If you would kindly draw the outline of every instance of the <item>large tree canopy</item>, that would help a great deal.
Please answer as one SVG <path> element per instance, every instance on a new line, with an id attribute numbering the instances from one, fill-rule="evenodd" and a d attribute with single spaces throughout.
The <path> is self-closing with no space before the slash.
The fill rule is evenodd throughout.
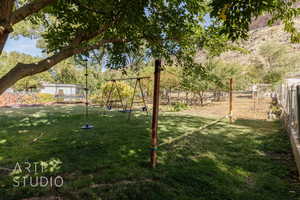
<path id="1" fill-rule="evenodd" d="M 285 30 L 291 32 L 293 41 L 298 38 L 298 33 L 294 27 L 292 19 L 298 14 L 298 10 L 292 7 L 292 1 L 280 0 L 266 0 L 262 1 L 242 0 L 159 0 L 114 0 L 24 0 L 20 1 L 12 0 L 0 0 L 0 54 L 9 35 L 13 32 L 14 25 L 25 20 L 29 20 L 43 31 L 42 36 L 46 43 L 46 50 L 48 57 L 36 63 L 27 64 L 19 63 L 0 79 L 0 95 L 6 89 L 22 78 L 48 70 L 57 63 L 75 54 L 81 54 L 100 47 L 109 53 L 109 63 L 111 67 L 122 67 L 126 61 L 127 53 L 145 53 L 151 56 L 169 59 L 175 57 L 183 63 L 192 63 L 192 56 L 198 48 L 207 45 L 212 45 L 210 39 L 215 40 L 216 36 L 235 40 L 241 37 L 247 37 L 248 28 L 252 18 L 267 12 L 274 16 L 273 21 L 282 20 L 285 25 Z M 204 21 L 205 16 L 210 16 L 211 22 L 207 25 Z"/>

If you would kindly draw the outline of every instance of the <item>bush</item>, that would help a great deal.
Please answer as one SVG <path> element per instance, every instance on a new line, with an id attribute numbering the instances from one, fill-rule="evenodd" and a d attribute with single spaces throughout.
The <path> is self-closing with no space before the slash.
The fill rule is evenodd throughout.
<path id="1" fill-rule="evenodd" d="M 280 118 L 282 112 L 281 108 L 278 104 L 277 99 L 273 99 L 270 106 L 270 112 L 273 114 L 278 118 Z"/>
<path id="2" fill-rule="evenodd" d="M 91 102 L 94 104 L 104 105 L 105 104 L 105 100 L 107 99 L 103 99 L 102 95 L 100 90 L 95 90 L 97 91 L 94 91 L 92 95 L 90 97 Z"/>
<path id="3" fill-rule="evenodd" d="M 56 100 L 54 96 L 55 95 L 43 93 L 39 93 L 37 94 L 36 95 L 37 101 L 40 103 L 46 103 L 55 102 Z"/>
<path id="4" fill-rule="evenodd" d="M 19 103 L 22 104 L 33 104 L 37 103 L 37 97 L 36 95 L 26 94 L 22 96 L 21 95 L 21 99 Z"/>
<path id="5" fill-rule="evenodd" d="M 175 112 L 179 112 L 180 111 L 189 109 L 189 106 L 187 104 L 178 102 L 173 105 L 171 110 Z"/>
<path id="6" fill-rule="evenodd" d="M 119 100 L 120 96 L 119 98 L 118 90 L 124 104 L 128 104 L 133 94 L 133 88 L 129 85 L 123 82 L 116 82 L 113 90 L 111 93 L 110 100 Z M 108 82 L 103 85 L 101 89 L 102 91 L 102 95 L 101 100 L 102 98 L 105 102 L 108 99 L 109 95 L 110 92 L 113 86 L 113 82 Z"/>

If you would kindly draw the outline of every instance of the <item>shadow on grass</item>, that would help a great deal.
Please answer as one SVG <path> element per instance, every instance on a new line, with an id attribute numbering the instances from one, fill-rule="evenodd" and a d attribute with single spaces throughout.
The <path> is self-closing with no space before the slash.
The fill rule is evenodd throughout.
<path id="1" fill-rule="evenodd" d="M 79 129 L 83 122 L 82 107 L 76 107 L 52 107 L 40 109 L 35 108 L 19 110 L 5 114 L 0 114 L 0 126 L 4 127 L 0 132 L 0 140 L 6 140 L 0 146 L 0 165 L 9 168 L 14 168 L 15 162 L 34 161 L 46 161 L 52 158 L 58 159 L 62 162 L 62 166 L 57 173 L 64 178 L 64 186 L 56 190 L 49 188 L 12 188 L 11 176 L 1 176 L 0 181 L 0 196 L 6 199 L 20 199 L 25 197 L 54 195 L 62 196 L 66 199 L 125 199 L 175 199 L 236 200 L 245 199 L 254 200 L 258 199 L 267 200 L 289 200 L 296 199 L 297 193 L 288 192 L 300 189 L 286 181 L 294 169 L 293 161 L 288 159 L 290 155 L 290 148 L 286 136 L 281 132 L 279 122 L 244 120 L 238 120 L 232 125 L 222 122 L 200 132 L 195 133 L 175 143 L 159 149 L 159 165 L 155 170 L 148 167 L 150 141 L 150 123 L 144 115 L 136 115 L 128 122 L 126 114 L 115 112 L 107 112 L 104 116 L 100 110 L 91 109 L 90 123 L 96 127 L 88 131 Z M 212 121 L 212 119 L 190 116 L 180 116 L 168 114 L 160 117 L 159 130 L 160 141 L 170 137 L 175 137 L 198 128 Z M 36 142 L 32 141 L 41 136 Z"/>

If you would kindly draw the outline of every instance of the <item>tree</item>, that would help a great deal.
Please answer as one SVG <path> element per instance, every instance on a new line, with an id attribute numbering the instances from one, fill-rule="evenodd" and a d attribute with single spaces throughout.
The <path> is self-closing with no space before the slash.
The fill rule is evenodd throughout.
<path id="1" fill-rule="evenodd" d="M 22 53 L 12 52 L 10 53 L 4 53 L 2 57 L 0 59 L 0 63 L 2 67 L 0 69 L 0 76 L 6 73 L 17 64 L 17 61 L 21 62 L 26 63 L 36 62 L 40 58 L 29 56 L 31 55 L 24 54 Z M 27 91 L 31 88 L 40 88 L 43 81 L 46 82 L 52 82 L 54 81 L 52 75 L 47 71 L 33 76 L 27 77 L 23 79 L 18 82 L 12 87 L 16 90 L 21 91 L 25 90 Z"/>
<path id="2" fill-rule="evenodd" d="M 213 0 L 207 5 L 208 1 L 190 0 L 159 0 L 155 1 L 135 0 L 128 1 L 124 0 L 115 1 L 107 0 L 94 1 L 84 0 L 24 0 L 20 1 L 12 0 L 0 0 L 0 55 L 10 33 L 12 33 L 15 25 L 28 19 L 45 30 L 43 37 L 47 45 L 46 51 L 49 56 L 35 63 L 25 64 L 20 62 L 0 79 L 0 95 L 6 89 L 22 78 L 46 71 L 63 60 L 75 54 L 81 54 L 100 47 L 104 47 L 110 55 L 110 67 L 117 67 L 124 66 L 125 60 L 129 52 L 137 52 L 142 48 L 149 49 L 148 53 L 153 57 L 160 57 L 170 60 L 171 54 L 191 65 L 191 54 L 195 53 L 198 37 L 205 35 L 205 27 L 202 22 L 205 15 L 211 10 L 212 24 L 223 27 L 219 33 L 226 34 L 233 40 L 247 36 L 248 26 L 252 18 L 266 12 L 273 14 L 273 20 L 282 20 L 285 24 L 285 30 L 292 33 L 292 39 L 296 40 L 298 34 L 293 25 L 292 19 L 298 14 L 296 9 L 292 8 L 290 1 L 275 0 L 253 1 L 231 0 L 233 1 Z"/>
<path id="3" fill-rule="evenodd" d="M 40 89 L 42 87 L 42 83 L 45 82 L 54 82 L 53 78 L 49 72 L 43 72 L 32 76 L 26 77 L 23 79 L 17 82 L 12 88 L 18 91 L 31 91 L 33 88 L 34 92 L 36 89 Z"/>
<path id="4" fill-rule="evenodd" d="M 42 0 L 28 1 L 24 0 L 20 1 L 10 0 L 1 0 L 0 3 L 0 56 L 2 52 L 5 44 L 8 38 L 9 34 L 13 32 L 13 26 L 20 22 L 22 22 L 27 17 L 39 12 L 39 11 L 47 6 L 52 4 L 56 2 L 56 0 Z"/>
<path id="5" fill-rule="evenodd" d="M 285 44 L 281 44 L 273 41 L 270 41 L 263 44 L 259 47 L 258 53 L 251 61 L 253 66 L 249 70 L 248 74 L 253 77 L 254 82 L 261 83 L 275 84 L 281 81 L 285 75 L 289 72 L 294 72 L 299 70 L 299 52 L 294 50 L 290 45 Z"/>
<path id="6" fill-rule="evenodd" d="M 84 73 L 82 69 L 79 69 L 75 62 L 71 59 L 66 59 L 68 60 L 63 61 L 53 68 L 52 73 L 54 77 L 56 83 L 67 84 L 78 84 L 82 82 L 83 79 L 84 81 Z"/>
<path id="7" fill-rule="evenodd" d="M 102 97 L 103 101 L 107 101 L 109 100 L 112 102 L 102 102 L 105 103 L 113 104 L 115 100 L 116 101 L 121 100 L 123 104 L 125 107 L 129 106 L 131 102 L 130 102 L 134 92 L 134 90 L 131 86 L 124 82 L 114 82 L 116 83 L 111 82 L 107 82 L 102 86 L 101 91 L 102 89 Z"/>
<path id="8" fill-rule="evenodd" d="M 220 99 L 221 92 L 228 91 L 229 87 L 228 88 L 229 79 L 232 78 L 239 83 L 243 81 L 241 74 L 242 73 L 241 66 L 234 63 L 226 63 L 218 58 L 210 57 L 204 60 L 202 64 L 195 67 L 188 68 L 182 72 L 181 86 L 184 90 L 192 92 L 194 96 L 198 96 L 201 105 L 205 104 L 204 103 L 205 95 L 207 92 L 214 93 L 215 100 L 219 101 Z"/>
<path id="9" fill-rule="evenodd" d="M 210 87 L 212 82 L 210 74 L 208 73 L 210 69 L 208 68 L 204 68 L 206 67 L 201 65 L 197 65 L 195 66 L 187 69 L 183 71 L 181 78 L 181 88 L 182 88 L 186 91 L 192 92 L 195 98 L 196 94 L 198 96 L 200 100 L 200 104 L 203 105 L 204 101 L 204 92 L 209 90 Z"/>
<path id="10" fill-rule="evenodd" d="M 160 84 L 161 88 L 165 90 L 168 102 L 168 104 L 171 104 L 171 96 L 172 92 L 174 89 L 178 89 L 180 84 L 180 80 L 179 78 L 181 73 L 179 68 L 178 67 L 170 66 L 166 66 L 162 72 L 161 73 L 161 80 Z"/>

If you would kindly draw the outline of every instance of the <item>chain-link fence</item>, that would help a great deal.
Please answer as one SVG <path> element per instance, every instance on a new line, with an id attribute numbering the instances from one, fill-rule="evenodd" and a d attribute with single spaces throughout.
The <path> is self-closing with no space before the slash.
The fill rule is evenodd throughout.
<path id="1" fill-rule="evenodd" d="M 284 122 L 285 126 L 285 127 L 289 132 L 294 131 L 296 131 L 299 136 L 299 106 L 298 104 L 300 96 L 299 97 L 300 87 L 300 79 L 288 79 L 285 84 L 283 84 L 278 88 L 277 92 L 277 96 L 278 104 L 281 108 L 282 112 L 281 116 Z"/>
<path id="2" fill-rule="evenodd" d="M 278 104 L 281 108 L 282 112 L 281 117 L 284 123 L 285 128 L 289 134 L 289 136 L 295 160 L 297 165 L 298 171 L 300 174 L 300 138 L 299 123 L 300 117 L 299 119 L 300 111 L 300 78 L 291 78 L 286 80 L 284 84 L 281 85 L 278 89 L 277 94 L 277 98 Z"/>

